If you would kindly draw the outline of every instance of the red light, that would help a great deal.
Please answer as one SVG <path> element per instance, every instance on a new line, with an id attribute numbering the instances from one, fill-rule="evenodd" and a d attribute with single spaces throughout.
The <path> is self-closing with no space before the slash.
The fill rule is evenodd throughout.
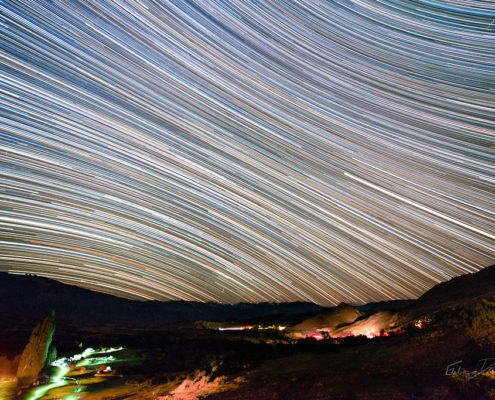
<path id="1" fill-rule="evenodd" d="M 316 340 L 320 340 L 324 339 L 323 335 L 319 334 L 310 334 L 312 335 L 307 336 Z"/>

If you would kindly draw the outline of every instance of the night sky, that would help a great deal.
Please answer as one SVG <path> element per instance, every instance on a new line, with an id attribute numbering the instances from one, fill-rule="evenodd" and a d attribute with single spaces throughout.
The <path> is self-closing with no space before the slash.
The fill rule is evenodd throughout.
<path id="1" fill-rule="evenodd" d="M 495 3 L 465 0 L 212 1 L 102 0 L 0 1 L 0 270 L 40 275 L 129 298 L 226 302 L 307 301 L 330 305 L 417 297 L 436 284 L 458 275 L 477 271 L 495 262 Z"/>

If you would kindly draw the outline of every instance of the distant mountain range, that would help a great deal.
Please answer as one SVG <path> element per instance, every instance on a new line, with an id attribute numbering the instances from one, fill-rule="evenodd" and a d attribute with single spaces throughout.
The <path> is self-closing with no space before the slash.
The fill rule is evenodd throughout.
<path id="1" fill-rule="evenodd" d="M 295 316 L 300 315 L 308 319 L 306 325 L 320 325 L 325 321 L 331 324 L 332 315 L 338 317 L 335 325 L 341 326 L 344 321 L 341 308 L 324 308 L 315 304 L 302 302 L 284 303 L 240 303 L 233 305 L 180 301 L 161 302 L 157 301 L 139 301 L 121 298 L 62 283 L 46 278 L 29 275 L 14 275 L 0 272 L 0 314 L 6 316 L 10 315 L 23 318 L 40 318 L 48 314 L 51 309 L 55 309 L 57 320 L 97 324 L 158 325 L 170 323 L 202 320 L 213 321 L 242 321 L 262 319 L 273 316 Z M 478 297 L 490 295 L 495 298 L 495 265 L 472 274 L 467 274 L 437 285 L 416 300 L 402 300 L 373 303 L 354 307 L 353 318 L 362 320 L 364 314 L 368 316 L 382 312 L 399 312 L 402 316 L 407 315 L 412 318 L 443 308 L 460 304 Z M 346 313 L 352 307 L 346 305 Z"/>
<path id="2" fill-rule="evenodd" d="M 52 308 L 56 310 L 56 320 L 73 321 L 79 321 L 85 323 L 105 324 L 156 325 L 182 321 L 212 320 L 219 321 L 235 320 L 239 321 L 276 315 L 292 315 L 317 312 L 323 309 L 320 305 L 302 302 L 282 303 L 240 303 L 233 305 L 180 301 L 161 302 L 157 301 L 141 301 L 126 299 L 102 293 L 97 292 L 45 278 L 31 275 L 16 275 L 5 273 L 0 273 L 0 314 L 29 318 L 40 318 L 48 314 Z"/>

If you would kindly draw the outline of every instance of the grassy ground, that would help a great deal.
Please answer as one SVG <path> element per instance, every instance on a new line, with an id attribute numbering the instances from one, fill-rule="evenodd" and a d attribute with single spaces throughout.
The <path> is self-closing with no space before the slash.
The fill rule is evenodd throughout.
<path id="1" fill-rule="evenodd" d="M 388 399 L 407 400 L 420 399 L 451 400 L 470 399 L 474 400 L 495 399 L 495 392 L 490 388 L 495 388 L 495 373 L 490 376 L 480 376 L 470 380 L 460 380 L 445 375 L 447 366 L 459 360 L 464 360 L 467 364 L 494 354 L 494 348 L 476 346 L 470 337 L 461 332 L 447 335 L 439 335 L 432 332 L 370 341 L 368 344 L 346 348 L 335 354 L 324 354 L 306 353 L 268 361 L 260 367 L 246 375 L 247 383 L 235 391 L 209 396 L 208 400 L 291 399 L 350 399 L 375 400 Z"/>
<path id="2" fill-rule="evenodd" d="M 2 380 L 4 381 L 0 381 L 0 399 L 9 399 L 14 397 L 16 386 L 16 382 L 13 380 Z"/>

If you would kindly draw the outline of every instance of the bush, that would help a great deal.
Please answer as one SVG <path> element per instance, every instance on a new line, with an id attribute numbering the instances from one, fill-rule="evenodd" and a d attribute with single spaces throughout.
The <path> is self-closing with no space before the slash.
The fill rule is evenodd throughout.
<path id="1" fill-rule="evenodd" d="M 465 328 L 471 328 L 471 330 L 478 331 L 483 330 L 486 328 L 495 328 L 495 303 L 486 299 L 477 301 L 445 310 L 437 314 L 436 317 L 437 322 L 448 328 L 460 329 Z"/>

